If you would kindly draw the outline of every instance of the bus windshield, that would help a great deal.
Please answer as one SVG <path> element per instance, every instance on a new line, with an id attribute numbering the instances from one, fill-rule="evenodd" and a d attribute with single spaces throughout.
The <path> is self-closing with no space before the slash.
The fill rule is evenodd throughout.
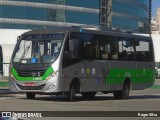
<path id="1" fill-rule="evenodd" d="M 62 42 L 64 38 L 64 34 L 60 33 L 55 33 L 57 34 L 34 35 L 27 35 L 23 37 L 22 38 L 16 47 L 15 50 L 13 57 L 13 63 L 28 64 L 50 63 L 54 61 L 58 56 L 61 48 Z"/>

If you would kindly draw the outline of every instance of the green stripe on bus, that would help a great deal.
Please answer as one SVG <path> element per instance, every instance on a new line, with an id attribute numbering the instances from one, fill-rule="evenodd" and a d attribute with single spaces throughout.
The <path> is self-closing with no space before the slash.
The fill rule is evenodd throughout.
<path id="1" fill-rule="evenodd" d="M 54 72 L 53 68 L 51 67 L 48 68 L 43 76 L 39 76 L 41 77 L 41 79 L 35 80 L 35 78 L 40 78 L 38 77 L 23 77 L 19 76 L 17 72 L 14 67 L 13 67 L 11 71 L 16 80 L 21 81 L 34 81 L 32 80 L 37 81 L 41 81 L 46 79 L 50 74 Z"/>
<path id="2" fill-rule="evenodd" d="M 140 83 L 153 82 L 154 80 L 154 70 L 152 69 L 118 69 L 114 68 L 116 69 L 110 69 L 109 72 L 106 77 L 106 84 L 122 84 L 125 79 L 125 78 L 129 77 L 132 83 Z"/>

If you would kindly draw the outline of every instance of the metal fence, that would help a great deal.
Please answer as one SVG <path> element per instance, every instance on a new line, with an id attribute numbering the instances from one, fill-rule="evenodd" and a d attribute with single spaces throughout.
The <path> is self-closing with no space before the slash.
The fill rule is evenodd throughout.
<path id="1" fill-rule="evenodd" d="M 0 72 L 0 81 L 8 81 L 9 73 L 9 63 L 2 63 L 0 64 L 4 67 L 3 68 Z"/>
<path id="2" fill-rule="evenodd" d="M 12 57 L 3 57 L 3 62 L 0 63 L 0 82 L 8 82 L 9 73 L 10 59 Z"/>

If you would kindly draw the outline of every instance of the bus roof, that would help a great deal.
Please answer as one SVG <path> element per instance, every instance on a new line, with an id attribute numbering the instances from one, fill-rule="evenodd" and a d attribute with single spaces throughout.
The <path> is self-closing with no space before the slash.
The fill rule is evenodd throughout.
<path id="1" fill-rule="evenodd" d="M 89 33 L 100 34 L 105 35 L 120 36 L 133 38 L 137 38 L 148 39 L 151 37 L 147 36 L 146 36 L 139 34 L 124 32 L 123 32 L 119 30 L 107 29 L 109 28 L 105 29 L 98 29 L 101 27 L 95 28 L 97 27 L 93 28 L 95 27 L 83 27 L 75 26 L 71 26 L 69 27 L 52 27 L 39 29 L 35 29 L 24 33 L 20 36 L 22 36 L 34 34 L 46 34 L 57 33 L 61 33 L 74 32 Z"/>

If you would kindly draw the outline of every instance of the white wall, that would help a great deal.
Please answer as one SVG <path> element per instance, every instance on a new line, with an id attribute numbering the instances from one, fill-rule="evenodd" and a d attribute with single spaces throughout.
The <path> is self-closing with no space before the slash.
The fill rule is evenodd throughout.
<path id="1" fill-rule="evenodd" d="M 5 63 L 9 63 L 10 61 L 11 56 L 14 48 L 17 41 L 17 37 L 21 35 L 23 33 L 29 30 L 14 29 L 0 29 L 0 45 L 2 46 L 3 58 L 3 62 Z M 8 64 L 4 64 L 3 67 L 4 76 L 8 76 L 9 74 L 9 66 Z"/>
<path id="2" fill-rule="evenodd" d="M 9 74 L 9 65 L 12 53 L 15 46 L 15 44 L 1 44 L 3 53 L 3 64 L 4 62 L 3 67 L 3 72 L 4 76 L 8 76 Z"/>
<path id="3" fill-rule="evenodd" d="M 155 57 L 155 62 L 160 62 L 160 35 L 157 35 L 153 34 L 152 37 L 154 47 Z"/>
<path id="4" fill-rule="evenodd" d="M 29 30 L 15 29 L 0 29 L 0 45 L 3 44 L 16 44 L 17 38 L 18 36 L 27 31 L 29 31 Z"/>

